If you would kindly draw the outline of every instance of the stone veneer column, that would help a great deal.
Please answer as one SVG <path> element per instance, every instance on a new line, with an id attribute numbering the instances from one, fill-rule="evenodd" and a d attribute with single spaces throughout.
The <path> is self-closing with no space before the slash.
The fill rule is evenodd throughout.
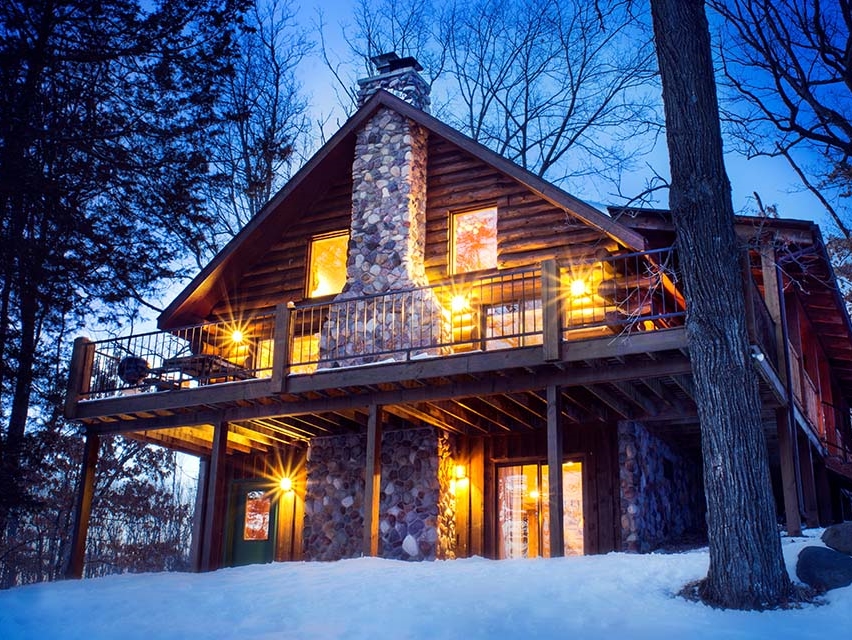
<path id="1" fill-rule="evenodd" d="M 333 307 L 320 339 L 320 352 L 323 360 L 332 360 L 328 366 L 342 366 L 367 363 L 388 358 L 403 359 L 411 355 L 427 354 L 436 355 L 441 351 L 428 347 L 447 340 L 443 308 L 431 290 L 420 288 L 428 285 L 424 262 L 426 192 L 427 131 L 412 121 L 387 108 L 380 108 L 357 134 L 353 172 L 352 213 L 346 285 L 334 302 L 339 303 Z M 396 295 L 362 299 L 366 296 L 401 292 Z"/>
<path id="2" fill-rule="evenodd" d="M 623 421 L 618 424 L 618 438 L 620 481 L 622 547 L 624 551 L 646 553 L 668 543 L 676 543 L 685 534 L 699 534 L 703 527 L 705 510 L 700 465 L 683 457 L 663 441 L 649 432 L 642 423 Z"/>
<path id="3" fill-rule="evenodd" d="M 455 516 L 450 484 L 453 465 L 451 438 L 443 432 L 430 427 L 384 432 L 382 440 L 382 471 L 379 519 L 380 557 L 407 560 L 452 559 L 455 551 Z M 362 434 L 313 438 L 307 462 L 307 480 L 303 542 L 305 560 L 335 560 L 361 555 L 364 499 L 365 438 Z"/>

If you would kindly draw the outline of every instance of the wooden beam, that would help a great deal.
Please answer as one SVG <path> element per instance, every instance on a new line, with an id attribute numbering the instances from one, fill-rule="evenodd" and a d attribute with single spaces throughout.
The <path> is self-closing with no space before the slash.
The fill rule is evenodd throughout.
<path id="1" fill-rule="evenodd" d="M 479 437 L 469 439 L 469 504 L 470 508 L 469 525 L 469 555 L 474 556 L 485 556 L 485 504 L 484 500 L 485 492 L 485 464 L 484 439 Z"/>
<path id="2" fill-rule="evenodd" d="M 561 359 L 562 332 L 561 327 L 560 281 L 558 265 L 555 260 L 547 260 L 542 263 L 541 275 L 543 338 L 543 360 L 548 361 L 555 361 Z"/>
<path id="3" fill-rule="evenodd" d="M 69 562 L 65 572 L 66 579 L 82 579 L 85 561 L 86 542 L 91 511 L 99 449 L 99 438 L 97 434 L 87 433 L 85 443 L 84 455 L 81 469 L 80 484 L 78 488 Z"/>
<path id="4" fill-rule="evenodd" d="M 807 528 L 814 528 L 819 526 L 819 517 L 817 497 L 811 446 L 807 436 L 798 432 L 796 438 L 797 442 L 801 483 L 802 487 L 803 507 L 803 512 Z"/>
<path id="5" fill-rule="evenodd" d="M 791 435 L 791 422 L 788 409 L 782 407 L 776 410 L 776 421 L 784 507 L 787 532 L 789 536 L 801 536 L 801 521 L 798 497 L 797 478 L 795 463 L 795 454 L 793 448 L 795 444 Z"/>
<path id="6" fill-rule="evenodd" d="M 563 438 L 561 402 L 561 391 L 554 385 L 548 385 L 547 390 L 547 441 L 549 525 L 550 547 L 550 557 L 560 557 L 564 556 L 562 462 L 563 454 Z"/>
<path id="7" fill-rule="evenodd" d="M 225 471 L 228 437 L 228 423 L 224 421 L 215 426 L 209 468 L 202 548 L 200 570 L 205 572 L 218 569 L 221 552 L 222 527 L 224 522 L 225 492 L 226 487 L 225 478 Z"/>
<path id="8" fill-rule="evenodd" d="M 205 516 L 205 509 L 207 497 L 206 492 L 208 484 L 209 462 L 209 458 L 202 456 L 199 460 L 199 475 L 196 490 L 196 497 L 192 525 L 192 533 L 190 553 L 190 567 L 193 572 L 201 572 L 202 555 L 203 535 Z"/>
<path id="9" fill-rule="evenodd" d="M 423 402 L 487 395 L 518 393 L 545 387 L 550 384 L 568 387 L 581 387 L 585 385 L 615 381 L 674 376 L 691 373 L 690 361 L 684 356 L 672 356 L 655 361 L 602 367 L 563 367 L 540 371 L 530 370 L 502 377 L 456 381 L 439 385 L 404 388 L 360 394 L 356 393 L 330 397 L 234 407 L 229 409 L 200 410 L 153 419 L 102 422 L 88 425 L 89 429 L 101 434 L 124 433 L 145 430 L 214 423 L 221 416 L 230 421 L 277 417 L 291 417 L 297 415 L 341 411 L 372 403 L 381 405 Z"/>
<path id="10" fill-rule="evenodd" d="M 367 439 L 366 458 L 363 533 L 363 555 L 374 557 L 378 555 L 379 532 L 379 512 L 381 481 L 381 442 L 382 438 L 381 407 L 372 403 L 369 408 L 367 431 Z"/>

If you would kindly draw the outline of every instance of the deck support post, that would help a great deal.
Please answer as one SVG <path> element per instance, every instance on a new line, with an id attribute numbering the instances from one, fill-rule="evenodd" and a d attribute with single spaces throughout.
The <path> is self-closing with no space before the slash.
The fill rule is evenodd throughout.
<path id="1" fill-rule="evenodd" d="M 86 438 L 76 505 L 69 562 L 64 577 L 71 579 L 81 579 L 83 575 L 87 537 L 91 512 L 97 463 L 99 452 L 99 436 L 93 433 L 87 433 Z"/>
<path id="2" fill-rule="evenodd" d="M 760 249 L 761 267 L 764 286 L 764 296 L 767 309 L 775 326 L 775 338 L 778 367 L 777 371 L 788 392 L 788 406 L 776 409 L 776 424 L 778 441 L 782 488 L 786 526 L 788 535 L 793 536 L 801 536 L 801 519 L 799 502 L 798 479 L 794 447 L 796 447 L 794 425 L 792 420 L 793 400 L 790 396 L 789 366 L 786 339 L 785 317 L 782 305 L 784 304 L 774 248 L 766 242 Z"/>
<path id="3" fill-rule="evenodd" d="M 800 475 L 802 487 L 803 503 L 803 512 L 805 519 L 806 526 L 809 528 L 814 528 L 819 526 L 819 516 L 814 468 L 812 456 L 812 449 L 806 434 L 800 433 L 797 436 L 798 451 L 800 466 Z"/>
<path id="4" fill-rule="evenodd" d="M 562 470 L 563 448 L 563 432 L 561 416 L 562 410 L 560 388 L 554 385 L 549 385 L 546 390 L 547 400 L 547 446 L 548 480 L 549 531 L 550 547 L 550 557 L 562 557 L 564 553 L 563 510 L 563 481 Z"/>
<path id="5" fill-rule="evenodd" d="M 200 551 L 201 560 L 200 565 L 200 571 L 204 572 L 216 570 L 220 566 L 223 519 L 223 514 L 225 507 L 225 458 L 227 453 L 228 427 L 228 422 L 220 422 L 214 426 L 214 434 L 210 459 L 207 476 L 206 499 L 204 519 L 202 545 Z"/>
<path id="6" fill-rule="evenodd" d="M 377 557 L 379 540 L 378 531 L 379 510 L 381 479 L 381 442 L 382 438 L 381 407 L 373 403 L 369 408 L 367 428 L 366 462 L 365 471 L 365 485 L 363 525 L 363 542 L 362 555 Z"/>
<path id="7" fill-rule="evenodd" d="M 776 418 L 783 498 L 787 535 L 792 536 L 801 536 L 801 519 L 799 507 L 795 458 L 793 451 L 794 443 L 790 433 L 790 427 L 789 408 L 778 408 L 776 412 Z"/>
<path id="8" fill-rule="evenodd" d="M 210 461 L 206 456 L 199 459 L 199 472 L 196 493 L 195 506 L 192 525 L 192 537 L 190 553 L 190 567 L 193 572 L 201 572 L 202 552 L 205 517 L 205 511 Z"/>

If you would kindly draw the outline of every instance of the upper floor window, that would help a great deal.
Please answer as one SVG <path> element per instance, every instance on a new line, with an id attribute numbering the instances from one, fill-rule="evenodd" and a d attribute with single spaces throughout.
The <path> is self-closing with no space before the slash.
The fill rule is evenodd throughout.
<path id="1" fill-rule="evenodd" d="M 497 207 L 456 213 L 451 215 L 451 272 L 457 274 L 497 268 Z"/>
<path id="2" fill-rule="evenodd" d="M 308 297 L 313 298 L 336 294 L 341 292 L 346 281 L 349 233 L 344 231 L 316 236 L 311 239 L 309 248 L 307 292 Z"/>

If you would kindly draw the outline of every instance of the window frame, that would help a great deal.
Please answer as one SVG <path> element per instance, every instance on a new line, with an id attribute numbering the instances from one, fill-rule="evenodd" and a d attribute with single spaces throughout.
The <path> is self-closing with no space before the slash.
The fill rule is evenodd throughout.
<path id="1" fill-rule="evenodd" d="M 447 270 L 449 275 L 463 275 L 497 270 L 499 262 L 498 230 L 499 222 L 499 207 L 495 204 L 454 211 L 449 211 L 449 239 L 448 268 Z M 459 270 L 457 264 L 457 231 L 458 227 L 457 220 L 462 216 L 489 211 L 493 211 L 494 219 L 494 241 L 495 247 L 494 264 L 485 268 L 466 271 Z"/>
<path id="2" fill-rule="evenodd" d="M 347 271 L 350 230 L 346 229 L 332 231 L 313 235 L 308 238 L 306 257 L 306 269 L 304 281 L 304 298 L 307 300 L 320 300 L 338 295 L 341 291 L 320 295 L 313 295 L 311 290 L 312 282 L 315 245 L 318 241 L 328 240 L 339 237 L 345 237 L 347 247 L 344 259 L 343 269 L 344 273 Z"/>

